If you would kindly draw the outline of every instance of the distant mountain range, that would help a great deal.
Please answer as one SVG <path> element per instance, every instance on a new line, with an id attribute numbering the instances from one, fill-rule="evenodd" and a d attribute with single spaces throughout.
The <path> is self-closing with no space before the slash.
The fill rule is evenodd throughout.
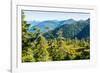
<path id="1" fill-rule="evenodd" d="M 74 19 L 70 19 L 66 20 L 62 20 L 60 21 L 55 20 L 51 20 L 39 22 L 40 21 L 33 21 L 29 23 L 31 24 L 29 28 L 29 32 L 34 32 L 36 31 L 32 29 L 35 28 L 39 28 L 41 32 L 42 32 L 44 37 L 48 38 L 48 39 L 52 37 L 53 38 L 57 38 L 58 36 L 58 34 L 56 33 L 62 32 L 62 37 L 67 38 L 75 38 L 76 37 L 80 39 L 85 38 L 91 37 L 90 36 L 90 19 L 84 20 L 75 21 Z"/>
<path id="2" fill-rule="evenodd" d="M 38 28 L 42 31 L 40 32 L 46 32 L 52 30 L 61 26 L 65 24 L 71 24 L 76 23 L 76 21 L 72 19 L 67 19 L 69 20 L 64 20 L 60 21 L 56 20 L 48 20 L 40 22 L 41 21 L 29 21 L 26 23 L 31 24 L 29 28 L 29 32 L 36 32 L 32 29 L 34 28 Z M 48 26 L 49 29 L 47 29 Z"/>
<path id="3" fill-rule="evenodd" d="M 45 33 L 44 33 L 44 35 L 46 38 L 48 38 L 48 39 L 52 37 L 52 38 L 57 38 L 58 37 L 58 34 L 57 33 L 62 32 L 62 37 L 64 37 L 64 38 L 74 38 L 77 37 L 78 39 L 82 39 L 82 38 L 89 38 L 90 37 L 90 19 L 88 19 L 83 21 L 81 20 L 81 21 L 77 21 L 77 22 L 72 23 L 70 25 L 66 23 L 63 25 L 53 30 L 52 30 Z M 47 35 L 50 35 L 50 36 Z M 50 36 L 52 36 L 50 37 Z"/>

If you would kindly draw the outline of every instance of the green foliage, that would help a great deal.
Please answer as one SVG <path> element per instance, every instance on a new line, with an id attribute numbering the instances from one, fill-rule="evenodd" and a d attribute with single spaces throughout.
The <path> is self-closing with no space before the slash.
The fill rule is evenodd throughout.
<path id="1" fill-rule="evenodd" d="M 64 38 L 69 38 L 74 39 L 76 37 L 79 39 L 85 38 L 85 39 L 89 37 L 90 36 L 89 32 L 90 34 L 90 29 L 89 20 L 85 20 L 87 21 L 78 21 L 74 23 L 70 24 L 65 23 L 65 24 L 61 26 L 56 28 L 53 30 L 49 31 L 43 34 L 45 35 L 42 35 L 48 39 L 52 39 L 49 37 L 47 37 L 47 35 L 51 35 L 52 33 L 53 38 L 57 38 L 59 33 L 60 34 L 62 34 L 60 35 Z"/>
<path id="2" fill-rule="evenodd" d="M 63 25 L 64 29 L 59 29 L 59 31 L 53 31 L 57 34 L 54 35 L 54 33 L 50 32 L 48 33 L 51 33 L 47 35 L 49 35 L 49 39 L 45 37 L 43 33 L 42 32 L 41 33 L 39 28 L 34 28 L 32 29 L 36 31 L 34 32 L 29 32 L 27 31 L 29 26 L 25 20 L 24 22 L 24 18 L 25 18 L 23 11 L 22 14 L 22 62 L 39 62 L 43 61 L 41 62 L 48 61 L 55 61 L 70 60 L 77 60 L 86 59 L 90 59 L 90 42 L 89 42 L 90 40 L 85 38 L 81 39 L 79 39 L 76 37 L 72 38 L 68 38 L 68 36 L 72 36 L 73 34 L 73 37 L 76 33 L 75 31 L 77 31 L 77 33 L 82 30 L 80 29 L 82 28 L 79 28 L 81 23 L 77 23 L 76 22 L 77 26 L 73 25 L 64 26 Z M 69 28 L 66 30 L 70 30 L 71 31 L 66 31 L 65 27 Z M 49 30 L 49 27 L 46 27 L 47 30 Z M 64 33 L 68 33 L 65 35 L 64 35 Z M 83 29 L 83 24 L 82 27 Z M 56 37 L 54 36 L 56 35 Z M 67 36 L 65 37 L 63 36 Z"/>
<path id="3" fill-rule="evenodd" d="M 38 39 L 37 43 L 36 44 L 36 48 L 35 46 L 36 49 L 32 51 L 34 51 L 33 55 L 34 54 L 33 56 L 35 57 L 36 61 L 48 61 L 49 59 L 49 54 L 47 50 L 48 46 L 48 45 L 45 38 L 42 36 L 41 35 Z"/>
<path id="4" fill-rule="evenodd" d="M 28 48 L 25 48 L 28 50 L 23 50 L 22 53 L 22 62 L 31 62 L 35 61 L 35 57 L 34 59 L 32 49 Z"/>

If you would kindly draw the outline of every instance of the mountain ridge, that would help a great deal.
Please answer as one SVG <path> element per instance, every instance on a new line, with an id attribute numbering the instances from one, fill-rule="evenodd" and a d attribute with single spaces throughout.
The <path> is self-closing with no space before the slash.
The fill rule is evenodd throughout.
<path id="1" fill-rule="evenodd" d="M 59 27 L 53 30 L 49 31 L 45 33 L 44 34 L 45 37 L 48 38 L 47 36 L 51 34 L 52 34 L 53 37 L 56 38 L 58 37 L 57 33 L 62 32 L 62 37 L 67 38 L 75 38 L 76 37 L 80 39 L 89 37 L 90 35 L 89 36 L 90 30 L 90 20 L 88 19 L 84 21 L 79 21 L 75 23 L 70 25 L 66 24 Z M 82 36 L 82 34 L 83 34 L 83 35 Z"/>
<path id="2" fill-rule="evenodd" d="M 49 30 L 52 30 L 63 25 L 67 23 L 68 24 L 76 23 L 77 22 L 73 19 L 68 19 L 66 20 L 60 20 L 62 21 L 54 20 L 48 20 L 40 22 L 41 21 L 29 21 L 28 24 L 31 24 L 29 28 L 29 32 L 34 32 L 33 28 L 37 28 L 41 29 L 41 32 L 44 32 L 48 30 L 44 27 L 49 27 Z"/>

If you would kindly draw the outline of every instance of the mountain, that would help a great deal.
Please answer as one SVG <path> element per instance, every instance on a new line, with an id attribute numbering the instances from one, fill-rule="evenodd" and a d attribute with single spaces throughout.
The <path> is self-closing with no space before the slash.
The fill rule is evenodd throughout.
<path id="1" fill-rule="evenodd" d="M 59 26 L 59 22 L 57 21 L 45 21 L 41 22 L 37 25 L 32 28 L 41 28 L 39 29 L 43 32 L 47 32 L 48 30 L 52 30 Z M 48 29 L 47 30 L 47 28 L 48 28 Z"/>
<path id="2" fill-rule="evenodd" d="M 27 21 L 27 24 L 31 24 L 30 25 L 28 29 L 28 31 L 33 32 L 33 29 L 32 28 L 40 23 L 40 21 L 34 21 L 36 20 L 32 21 Z"/>
<path id="3" fill-rule="evenodd" d="M 90 34 L 90 25 L 89 24 L 85 26 L 76 36 L 76 37 L 80 39 L 85 38 L 89 38 Z"/>
<path id="4" fill-rule="evenodd" d="M 62 21 L 54 20 L 48 20 L 40 22 L 38 21 L 31 21 L 27 23 L 31 24 L 29 28 L 30 33 L 31 32 L 34 32 L 33 28 L 39 28 L 41 32 L 46 32 L 51 30 L 55 30 L 54 29 L 66 24 L 71 24 L 76 23 L 76 21 L 72 19 L 67 19 L 69 20 L 60 20 Z M 48 26 L 48 30 L 47 28 Z"/>
<path id="5" fill-rule="evenodd" d="M 53 30 L 49 31 L 45 33 L 44 34 L 45 37 L 48 38 L 48 35 L 52 35 L 54 37 L 52 38 L 57 38 L 58 36 L 58 34 L 56 33 L 62 32 L 62 37 L 67 38 L 75 38 L 76 37 L 80 39 L 85 38 L 91 36 L 89 35 L 90 31 L 90 24 L 89 26 L 90 22 L 90 19 L 86 19 L 88 20 L 74 22 L 74 23 L 70 25 L 66 23 L 63 25 Z M 50 38 L 50 37 L 49 36 L 49 38 Z"/>
<path id="6" fill-rule="evenodd" d="M 64 25 L 65 24 L 72 24 L 77 22 L 73 19 L 70 19 L 66 20 L 60 21 L 60 24 Z"/>
<path id="7" fill-rule="evenodd" d="M 39 21 L 34 21 L 36 20 L 32 21 L 27 21 L 27 24 L 30 24 L 34 26 L 38 24 L 39 23 L 41 22 Z"/>

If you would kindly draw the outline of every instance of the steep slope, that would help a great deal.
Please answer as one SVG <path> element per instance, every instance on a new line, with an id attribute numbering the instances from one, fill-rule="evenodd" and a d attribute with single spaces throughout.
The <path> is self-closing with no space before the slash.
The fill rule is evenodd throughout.
<path id="1" fill-rule="evenodd" d="M 62 21 L 54 20 L 49 20 L 40 22 L 38 21 L 31 21 L 27 23 L 31 24 L 29 28 L 30 33 L 31 32 L 34 32 L 33 28 L 38 28 L 42 31 L 40 32 L 44 32 L 43 33 L 51 30 L 55 30 L 54 29 L 66 24 L 71 24 L 76 23 L 76 21 L 72 19 L 67 19 L 69 20 L 60 20 Z M 47 28 L 48 26 L 48 30 Z"/>
<path id="2" fill-rule="evenodd" d="M 66 24 L 59 27 L 51 31 L 49 31 L 43 35 L 47 38 L 48 38 L 48 34 L 50 36 L 51 35 L 54 37 L 52 38 L 57 38 L 58 37 L 57 33 L 62 32 L 62 37 L 67 38 L 75 38 L 76 37 L 80 39 L 83 38 L 89 37 L 90 35 L 89 36 L 90 30 L 89 32 L 90 25 L 89 27 L 90 21 L 89 23 L 90 20 L 89 19 L 85 21 L 79 21 L 70 25 Z"/>
<path id="3" fill-rule="evenodd" d="M 90 25 L 85 26 L 82 30 L 82 31 L 79 32 L 76 36 L 76 37 L 80 39 L 85 38 L 89 38 L 90 34 L 89 31 L 90 33 Z"/>

